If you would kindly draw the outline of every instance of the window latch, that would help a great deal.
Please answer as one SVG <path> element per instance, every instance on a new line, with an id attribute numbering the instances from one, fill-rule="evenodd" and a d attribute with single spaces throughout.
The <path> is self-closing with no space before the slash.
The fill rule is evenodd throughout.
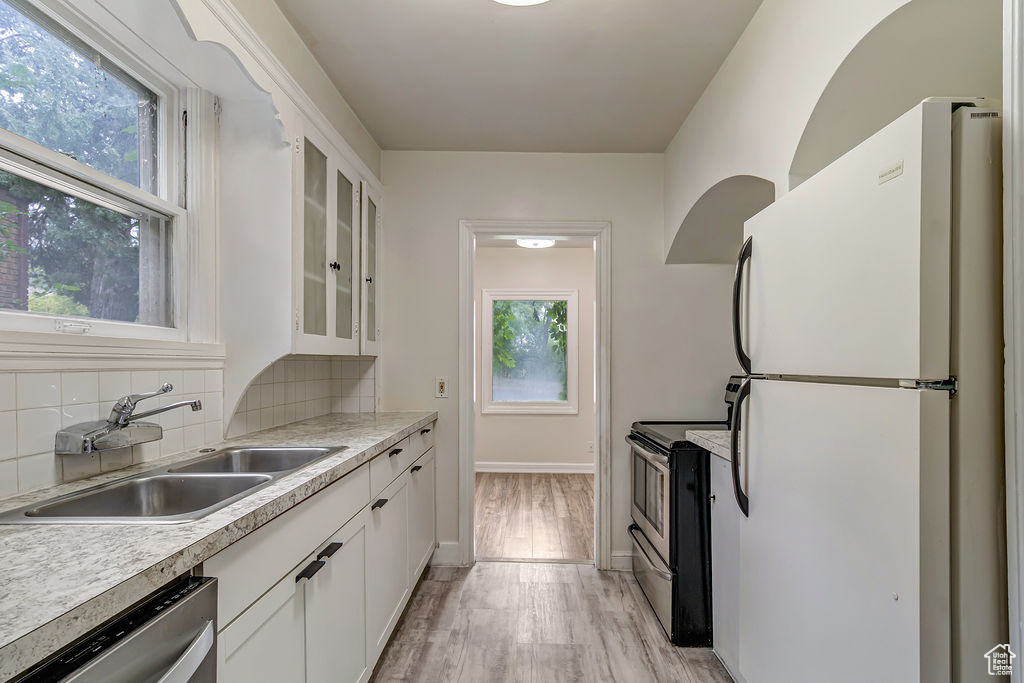
<path id="1" fill-rule="evenodd" d="M 86 334 L 90 331 L 92 326 L 88 322 L 65 320 L 59 319 L 55 321 L 55 331 L 58 332 L 68 334 Z"/>

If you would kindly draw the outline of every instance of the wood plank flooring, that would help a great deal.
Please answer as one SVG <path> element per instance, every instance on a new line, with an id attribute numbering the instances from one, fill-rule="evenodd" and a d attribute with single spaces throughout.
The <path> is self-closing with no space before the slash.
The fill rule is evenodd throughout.
<path id="1" fill-rule="evenodd" d="M 732 681 L 711 650 L 672 647 L 630 572 L 598 572 L 592 565 L 532 563 L 479 562 L 471 568 L 429 568 L 412 597 L 407 610 L 381 658 L 372 681 L 446 682 L 587 683 L 621 682 L 626 683 L 728 683 Z"/>
<path id="2" fill-rule="evenodd" d="M 482 560 L 545 560 L 592 561 L 594 557 L 594 491 L 592 474 L 481 473 L 476 473 L 476 504 L 475 515 L 476 557 Z"/>

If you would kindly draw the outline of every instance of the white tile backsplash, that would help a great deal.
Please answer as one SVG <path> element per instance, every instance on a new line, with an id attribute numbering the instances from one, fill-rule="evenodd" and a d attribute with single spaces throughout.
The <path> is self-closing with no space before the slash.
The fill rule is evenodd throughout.
<path id="1" fill-rule="evenodd" d="M 369 359 L 316 356 L 286 356 L 268 367 L 255 378 L 244 394 L 237 411 L 230 421 L 227 433 L 229 438 L 332 412 L 375 412 L 374 359 Z M 351 379 L 342 379 L 347 373 L 351 375 Z"/>
<path id="2" fill-rule="evenodd" d="M 50 407 L 60 405 L 60 373 L 19 373 L 16 378 L 17 388 L 17 405 L 19 409 Z"/>
<path id="3" fill-rule="evenodd" d="M 171 368 L 164 370 L 135 370 L 127 369 L 70 372 L 0 372 L 0 498 L 157 459 L 175 453 L 224 440 L 223 370 L 192 370 Z M 370 359 L 304 356 L 287 356 L 263 371 L 247 390 L 227 432 L 231 437 L 333 412 L 373 412 L 375 408 L 374 360 Z M 139 412 L 186 399 L 200 398 L 204 409 L 195 413 L 186 407 L 151 418 L 165 429 L 162 440 L 96 455 L 58 456 L 53 453 L 55 432 L 62 426 L 105 418 L 117 400 L 128 394 L 154 391 L 164 382 L 174 385 L 171 393 L 140 404 Z"/>
<path id="4" fill-rule="evenodd" d="M 221 370 L 109 370 L 70 372 L 0 372 L 0 498 L 124 467 L 184 450 L 218 442 L 223 439 L 223 376 Z M 157 442 L 96 455 L 58 456 L 54 454 L 54 437 L 57 429 L 81 422 L 106 418 L 116 400 L 127 394 L 154 391 L 165 381 L 175 386 L 171 393 L 139 404 L 139 412 L 189 398 L 202 399 L 204 409 L 195 413 L 186 408 L 161 414 L 151 419 L 164 427 L 164 438 Z"/>

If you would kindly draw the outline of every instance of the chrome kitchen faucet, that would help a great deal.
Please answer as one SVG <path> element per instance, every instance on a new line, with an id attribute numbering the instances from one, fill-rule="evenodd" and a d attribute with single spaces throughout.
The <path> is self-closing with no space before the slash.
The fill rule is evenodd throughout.
<path id="1" fill-rule="evenodd" d="M 173 388 L 171 384 L 165 383 L 157 390 L 149 393 L 127 395 L 118 400 L 107 419 L 79 423 L 57 431 L 55 441 L 55 454 L 60 455 L 74 455 L 123 448 L 138 444 L 155 441 L 162 438 L 162 427 L 156 423 L 136 421 L 180 407 L 190 406 L 193 412 L 203 409 L 200 400 L 185 400 L 138 414 L 133 413 L 138 402 L 170 392 Z"/>

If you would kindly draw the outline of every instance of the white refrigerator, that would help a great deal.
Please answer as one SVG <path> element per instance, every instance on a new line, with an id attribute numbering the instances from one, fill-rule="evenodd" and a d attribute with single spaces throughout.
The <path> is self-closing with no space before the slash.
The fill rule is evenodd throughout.
<path id="1" fill-rule="evenodd" d="M 984 653 L 1007 638 L 1003 464 L 1001 265 L 1001 177 L 999 112 L 979 100 L 926 100 L 748 221 L 736 276 L 734 321 L 737 354 L 748 373 L 734 430 L 734 489 L 741 509 L 738 667 L 747 683 L 989 681 Z"/>

